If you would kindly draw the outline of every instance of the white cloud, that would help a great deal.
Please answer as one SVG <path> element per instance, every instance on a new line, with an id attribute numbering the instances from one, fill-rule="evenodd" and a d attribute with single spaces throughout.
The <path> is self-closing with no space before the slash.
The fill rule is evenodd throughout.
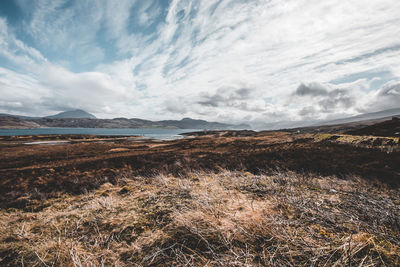
<path id="1" fill-rule="evenodd" d="M 104 11 L 102 1 L 98 1 L 82 0 L 78 1 L 56 0 L 41 0 L 35 1 L 19 0 L 18 2 L 20 7 L 30 19 L 23 24 L 25 33 L 29 36 L 33 43 L 47 53 L 58 60 L 68 60 L 74 64 L 85 64 L 101 62 L 104 57 L 104 52 L 102 46 L 96 42 L 97 33 L 100 29 Z"/>
<path id="2" fill-rule="evenodd" d="M 4 18 L 0 18 L 0 56 L 19 66 L 22 70 L 29 71 L 33 65 L 42 63 L 47 61 L 46 60 L 43 55 L 36 49 L 25 45 L 22 41 L 18 40 L 14 34 L 10 31 L 7 22 Z"/>
<path id="3" fill-rule="evenodd" d="M 385 85 L 378 91 L 369 91 L 375 77 L 373 73 L 390 73 L 393 84 L 400 76 L 399 50 L 400 18 L 400 2 L 395 0 L 369 1 L 306 0 L 270 1 L 209 0 L 205 1 L 175 0 L 170 3 L 167 12 L 161 11 L 161 1 L 77 1 L 65 8 L 66 1 L 50 1 L 40 0 L 34 5 L 32 19 L 26 23 L 26 30 L 36 41 L 30 46 L 20 41 L 8 30 L 5 20 L 0 20 L 0 44 L 3 56 L 19 65 L 31 66 L 29 78 L 34 80 L 36 85 L 46 88 L 42 100 L 46 108 L 79 107 L 106 116 L 142 117 L 152 119 L 162 119 L 189 116 L 213 120 L 237 121 L 244 120 L 281 120 L 320 119 L 337 114 L 353 114 L 399 105 L 383 92 L 390 85 Z M 74 62 L 68 67 L 60 67 L 58 63 L 44 57 L 50 52 L 58 51 L 67 55 L 59 59 Z M 325 95 L 312 94 L 293 95 L 302 82 L 306 88 L 325 90 Z M 73 69 L 76 64 L 87 64 L 99 62 L 96 67 L 81 73 Z M 103 62 L 107 49 L 116 49 L 114 61 Z M 251 88 L 251 94 L 241 98 L 234 93 L 241 88 Z M 346 82 L 344 78 L 359 73 L 371 73 Z M 26 1 L 20 1 L 21 6 L 27 10 L 33 6 Z M 331 81 L 341 80 L 345 81 L 339 85 Z M 9 101 L 25 103 L 17 98 Z M 99 41 L 99 34 L 105 40 Z M 23 51 L 23 56 L 15 51 Z M 38 67 L 38 62 L 46 62 Z"/>
<path id="4" fill-rule="evenodd" d="M 395 81 L 391 81 L 383 85 L 380 89 L 375 92 L 372 92 L 367 95 L 365 102 L 365 106 L 362 107 L 361 111 L 368 111 L 372 107 L 374 111 L 379 111 L 379 110 L 395 108 L 399 108 L 400 98 L 400 80 Z"/>

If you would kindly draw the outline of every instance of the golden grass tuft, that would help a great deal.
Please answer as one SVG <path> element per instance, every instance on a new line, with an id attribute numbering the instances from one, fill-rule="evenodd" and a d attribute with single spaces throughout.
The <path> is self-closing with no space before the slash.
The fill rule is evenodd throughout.
<path id="1" fill-rule="evenodd" d="M 37 202 L 26 200 L 32 209 L 4 209 L 0 211 L 0 266 L 155 266 L 159 265 L 188 266 L 289 266 L 372 266 L 381 265 L 394 266 L 400 264 L 400 191 L 355 178 L 344 180 L 333 177 L 322 177 L 292 173 L 277 173 L 273 175 L 255 175 L 244 172 L 222 171 L 218 173 L 202 172 L 193 172 L 181 177 L 163 174 L 148 178 L 125 175 L 116 184 L 106 183 L 96 190 L 85 194 L 73 196 L 65 194 L 58 197 Z M 43 207 L 38 210 L 35 205 Z"/>

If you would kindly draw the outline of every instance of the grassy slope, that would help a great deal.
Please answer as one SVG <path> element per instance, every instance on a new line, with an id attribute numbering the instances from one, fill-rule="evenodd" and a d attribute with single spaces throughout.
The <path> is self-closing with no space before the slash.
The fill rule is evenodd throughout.
<path id="1" fill-rule="evenodd" d="M 168 265 L 223 266 L 295 265 L 300 266 L 368 266 L 383 265 L 394 266 L 400 264 L 400 191 L 355 178 L 343 180 L 332 177 L 323 177 L 290 173 L 277 173 L 273 175 L 256 175 L 244 172 L 222 171 L 218 173 L 189 173 L 181 177 L 158 175 L 151 178 L 136 177 L 129 174 L 122 175 L 115 185 L 107 183 L 94 191 L 74 196 L 64 194 L 59 197 L 45 200 L 31 200 L 24 211 L 11 209 L 0 211 L 0 265 L 18 266 L 99 266 L 103 265 L 134 266 Z"/>

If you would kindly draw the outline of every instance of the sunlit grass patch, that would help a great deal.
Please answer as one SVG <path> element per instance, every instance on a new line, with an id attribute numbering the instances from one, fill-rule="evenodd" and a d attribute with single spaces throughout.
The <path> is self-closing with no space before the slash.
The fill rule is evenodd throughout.
<path id="1" fill-rule="evenodd" d="M 0 265 L 42 266 L 149 266 L 154 265 L 193 266 L 260 266 L 264 265 L 281 266 L 287 265 L 306 266 L 383 265 L 394 266 L 400 264 L 399 248 L 400 240 L 400 191 L 355 178 L 343 179 L 285 172 L 278 172 L 273 175 L 255 174 L 243 172 L 222 171 L 218 173 L 206 172 L 193 172 L 180 176 L 161 174 L 145 178 L 126 174 L 114 184 L 106 183 L 94 191 L 74 196 L 66 194 L 29 205 L 43 205 L 41 209 L 12 209 L 0 211 Z"/>

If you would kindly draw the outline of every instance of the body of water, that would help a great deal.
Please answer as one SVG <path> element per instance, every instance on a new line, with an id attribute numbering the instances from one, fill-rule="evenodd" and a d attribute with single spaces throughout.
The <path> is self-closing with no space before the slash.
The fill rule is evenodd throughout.
<path id="1" fill-rule="evenodd" d="M 182 138 L 179 134 L 187 132 L 200 131 L 197 129 L 173 129 L 151 128 L 121 129 L 99 128 L 38 128 L 34 129 L 0 129 L 0 136 L 10 136 L 33 135 L 42 135 L 57 134 L 62 135 L 77 134 L 100 135 L 107 136 L 111 135 L 122 136 L 142 136 L 151 138 L 162 139 L 173 139 Z"/>

